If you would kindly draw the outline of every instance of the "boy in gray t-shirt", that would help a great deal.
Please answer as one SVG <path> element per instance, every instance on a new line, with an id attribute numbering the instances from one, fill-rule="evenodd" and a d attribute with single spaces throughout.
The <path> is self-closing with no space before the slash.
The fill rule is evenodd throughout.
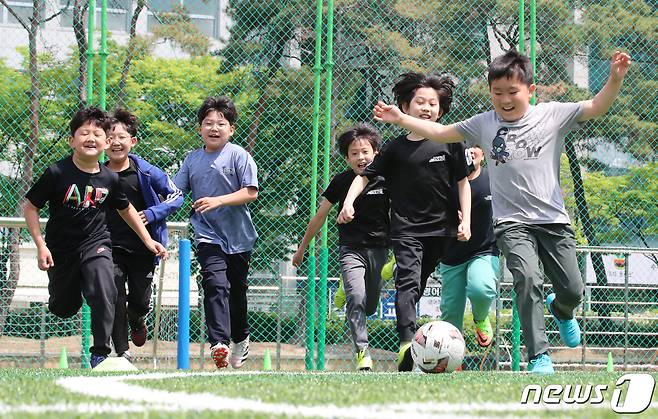
<path id="1" fill-rule="evenodd" d="M 249 153 L 241 147 L 229 142 L 235 130 L 237 111 L 233 102 L 225 96 L 207 98 L 197 112 L 199 131 L 204 143 L 202 148 L 192 151 L 185 159 L 174 181 L 183 194 L 192 193 L 194 212 L 190 220 L 195 232 L 197 248 L 197 258 L 201 267 L 205 317 L 212 357 L 218 369 L 228 367 L 230 352 L 230 362 L 233 368 L 241 368 L 248 357 L 249 341 L 249 328 L 247 318 L 247 279 L 251 251 L 257 237 L 247 205 L 258 197 L 257 166 Z"/>
<path id="2" fill-rule="evenodd" d="M 618 51 L 612 57 L 610 77 L 604 87 L 593 99 L 575 103 L 547 103 L 531 106 L 529 102 L 535 90 L 529 58 L 514 51 L 509 51 L 490 63 L 488 75 L 491 99 L 494 109 L 458 123 L 447 126 L 409 117 L 394 106 L 379 102 L 374 109 L 375 120 L 392 123 L 442 143 L 458 142 L 466 140 L 481 147 L 489 159 L 490 178 L 496 239 L 513 276 L 522 331 L 526 343 L 529 361 L 528 369 L 534 373 L 553 373 L 553 365 L 548 353 L 548 341 L 545 331 L 542 288 L 543 278 L 539 268 L 540 259 L 554 290 L 546 299 L 546 305 L 558 324 L 561 338 L 567 346 L 576 347 L 580 342 L 580 330 L 573 313 L 582 300 L 584 288 L 577 265 L 574 234 L 563 201 L 559 183 L 559 166 L 565 135 L 581 122 L 600 116 L 608 110 L 618 95 L 624 78 L 630 65 L 630 56 Z"/>

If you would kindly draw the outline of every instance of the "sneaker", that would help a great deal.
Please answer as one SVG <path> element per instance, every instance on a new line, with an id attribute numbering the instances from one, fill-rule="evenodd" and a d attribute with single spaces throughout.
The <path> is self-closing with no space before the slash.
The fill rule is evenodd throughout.
<path id="1" fill-rule="evenodd" d="M 580 344 L 581 338 L 581 332 L 577 321 L 575 318 L 564 320 L 559 320 L 553 311 L 552 304 L 556 297 L 555 293 L 550 293 L 546 299 L 546 306 L 548 310 L 553 316 L 558 325 L 560 336 L 565 345 L 569 347 L 574 348 Z"/>
<path id="2" fill-rule="evenodd" d="M 103 355 L 91 354 L 90 362 L 90 366 L 92 369 L 97 367 L 102 362 L 107 359 L 107 355 Z"/>
<path id="3" fill-rule="evenodd" d="M 382 266 L 381 273 L 381 279 L 385 281 L 389 281 L 394 278 L 394 273 L 396 261 L 394 256 L 391 256 L 389 260 Z"/>
<path id="4" fill-rule="evenodd" d="M 367 348 L 361 350 L 357 352 L 356 357 L 356 361 L 357 371 L 372 371 L 373 364 Z"/>
<path id="5" fill-rule="evenodd" d="M 477 338 L 478 345 L 482 347 L 487 347 L 491 345 L 493 337 L 493 330 L 489 319 L 488 317 L 481 321 L 474 321 L 475 325 L 475 330 Z"/>
<path id="6" fill-rule="evenodd" d="M 211 356 L 217 368 L 219 369 L 228 367 L 228 363 L 227 359 L 229 356 L 229 348 L 226 344 L 218 343 L 211 347 Z"/>
<path id="7" fill-rule="evenodd" d="M 411 354 L 411 342 L 407 342 L 401 346 L 398 355 L 397 363 L 398 371 L 402 372 L 411 371 L 413 370 L 414 363 Z"/>
<path id="8" fill-rule="evenodd" d="M 334 295 L 334 306 L 338 309 L 342 309 L 346 304 L 346 297 L 344 288 L 342 280 L 341 280 L 339 284 L 339 286 L 335 294 Z"/>
<path id="9" fill-rule="evenodd" d="M 554 373 L 553 363 L 549 355 L 545 354 L 541 354 L 532 359 L 529 361 L 527 369 L 534 374 L 550 374 Z"/>
<path id="10" fill-rule="evenodd" d="M 230 363 L 233 368 L 241 368 L 244 364 L 248 357 L 249 353 L 249 338 L 248 336 L 242 341 L 237 343 L 231 342 L 230 355 Z"/>
<path id="11" fill-rule="evenodd" d="M 144 345 L 147 339 L 147 331 L 144 319 L 144 317 L 141 317 L 135 321 L 130 321 L 130 336 L 132 341 L 135 346 L 140 347 Z"/>
<path id="12" fill-rule="evenodd" d="M 122 357 L 129 361 L 131 363 L 133 362 L 133 358 L 129 351 L 126 351 L 122 353 L 117 355 L 118 357 Z"/>

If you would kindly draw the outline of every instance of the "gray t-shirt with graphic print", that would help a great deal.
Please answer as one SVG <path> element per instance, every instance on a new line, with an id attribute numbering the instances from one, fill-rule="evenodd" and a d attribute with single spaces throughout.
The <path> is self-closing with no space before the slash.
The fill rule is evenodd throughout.
<path id="1" fill-rule="evenodd" d="M 564 149 L 564 139 L 567 133 L 578 126 L 577 119 L 582 113 L 582 105 L 578 103 L 568 103 L 550 102 L 531 106 L 521 119 L 511 122 L 505 121 L 493 111 L 482 113 L 456 124 L 456 128 L 469 142 L 482 148 L 487 159 L 490 176 L 491 192 L 493 199 L 493 215 L 495 222 L 514 221 L 529 224 L 569 223 L 569 217 L 566 211 L 559 181 L 560 157 Z"/>
<path id="2" fill-rule="evenodd" d="M 214 197 L 233 193 L 245 187 L 258 187 L 257 174 L 257 167 L 251 155 L 241 147 L 229 142 L 221 150 L 213 152 L 207 152 L 202 148 L 193 151 L 188 154 L 174 180 L 177 187 L 182 191 L 184 195 L 191 191 L 193 201 L 205 197 Z M 233 254 L 251 251 L 258 236 L 253 225 L 249 210 L 246 204 L 221 207 L 206 212 L 202 214 L 195 211 L 190 220 L 195 232 L 196 242 L 218 244 L 225 253 Z"/>

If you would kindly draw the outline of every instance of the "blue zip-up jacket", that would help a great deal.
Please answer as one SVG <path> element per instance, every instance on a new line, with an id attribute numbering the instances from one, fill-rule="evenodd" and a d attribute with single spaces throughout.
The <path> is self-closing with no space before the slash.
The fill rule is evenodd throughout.
<path id="1" fill-rule="evenodd" d="M 148 222 L 146 227 L 153 239 L 159 242 L 165 247 L 167 244 L 167 236 L 166 218 L 171 214 L 177 211 L 183 205 L 183 195 L 166 173 L 134 154 L 129 154 L 129 158 L 133 161 L 137 170 L 137 174 L 145 204 L 147 208 L 143 211 Z"/>

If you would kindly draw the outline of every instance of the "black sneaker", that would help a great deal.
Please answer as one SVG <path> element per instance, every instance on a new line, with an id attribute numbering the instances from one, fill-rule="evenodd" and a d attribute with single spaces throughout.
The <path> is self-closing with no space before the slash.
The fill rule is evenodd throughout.
<path id="1" fill-rule="evenodd" d="M 399 351 L 398 356 L 397 364 L 399 372 L 408 372 L 413 370 L 414 362 L 411 353 L 411 342 L 402 345 Z"/>

